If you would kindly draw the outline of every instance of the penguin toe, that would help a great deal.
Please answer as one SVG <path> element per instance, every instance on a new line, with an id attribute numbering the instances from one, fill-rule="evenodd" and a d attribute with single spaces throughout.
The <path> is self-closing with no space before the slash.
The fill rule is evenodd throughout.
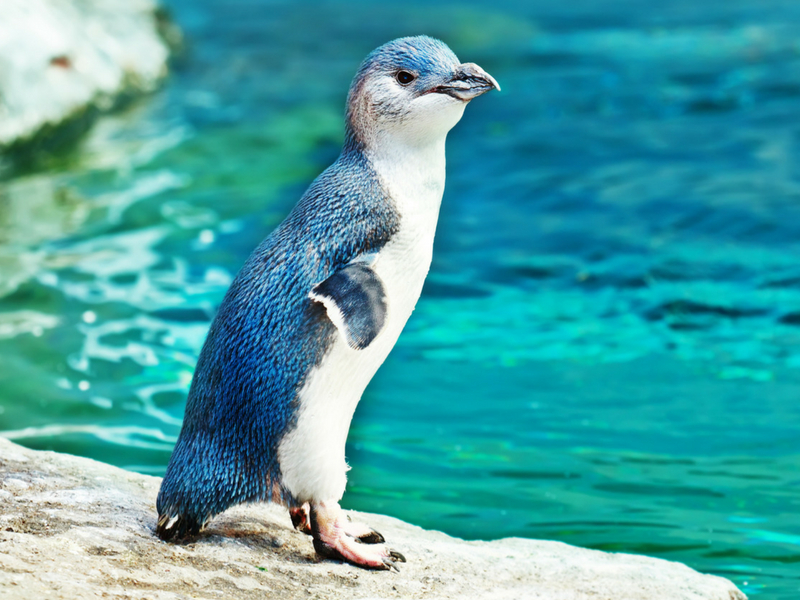
<path id="1" fill-rule="evenodd" d="M 341 525 L 346 535 L 356 539 L 360 542 L 366 544 L 377 544 L 386 542 L 384 536 L 379 532 L 364 524 L 352 521 L 351 517 L 347 514 L 347 519 Z"/>
<path id="2" fill-rule="evenodd" d="M 366 544 L 378 544 L 386 542 L 384 536 L 380 533 L 374 530 L 371 530 L 365 534 L 354 536 L 359 542 Z"/>
<path id="3" fill-rule="evenodd" d="M 316 552 L 321 558 L 339 560 L 370 569 L 399 571 L 396 562 L 405 562 L 404 558 L 400 560 L 396 558 L 399 554 L 379 545 L 364 545 L 347 536 L 343 536 L 339 539 L 325 541 L 314 538 L 313 543 Z"/>

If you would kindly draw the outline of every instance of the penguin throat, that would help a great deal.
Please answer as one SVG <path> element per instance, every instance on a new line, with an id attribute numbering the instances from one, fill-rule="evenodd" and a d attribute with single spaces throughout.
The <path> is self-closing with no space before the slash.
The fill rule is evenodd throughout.
<path id="1" fill-rule="evenodd" d="M 437 220 L 445 183 L 445 135 L 426 145 L 406 145 L 390 135 L 386 138 L 378 137 L 373 145 L 365 149 L 365 155 L 372 165 L 388 195 L 392 198 L 403 220 L 431 230 L 432 235 Z"/>

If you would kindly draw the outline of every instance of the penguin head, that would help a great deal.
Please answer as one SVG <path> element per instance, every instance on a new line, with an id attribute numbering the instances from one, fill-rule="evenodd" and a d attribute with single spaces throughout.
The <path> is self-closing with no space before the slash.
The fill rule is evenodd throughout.
<path id="1" fill-rule="evenodd" d="M 386 143 L 388 137 L 412 145 L 420 145 L 444 138 L 449 130 L 460 120 L 467 102 L 493 89 L 500 89 L 495 79 L 474 63 L 461 63 L 449 47 L 441 41 L 425 36 L 399 38 L 381 46 L 368 55 L 358 70 L 349 91 L 347 113 L 348 134 L 367 147 L 375 143 Z"/>

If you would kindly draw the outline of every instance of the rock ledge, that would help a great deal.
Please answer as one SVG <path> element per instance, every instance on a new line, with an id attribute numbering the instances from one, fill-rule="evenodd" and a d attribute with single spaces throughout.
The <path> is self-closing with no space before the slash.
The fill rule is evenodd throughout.
<path id="1" fill-rule="evenodd" d="M 71 124 L 79 130 L 86 127 L 95 113 L 111 108 L 123 96 L 152 91 L 166 74 L 170 50 L 167 40 L 177 43 L 180 35 L 176 27 L 169 25 L 154 0 L 4 0 L 0 20 L 0 153 L 25 145 L 41 144 L 58 134 L 64 136 L 64 126 Z"/>
<path id="2" fill-rule="evenodd" d="M 293 530 L 286 510 L 272 505 L 240 506 L 215 519 L 198 541 L 183 545 L 164 544 L 154 536 L 155 500 L 160 480 L 82 458 L 49 452 L 30 451 L 0 437 L 0 596 L 17 600 L 113 598 L 118 599 L 262 599 L 266 598 L 377 599 L 385 598 L 590 600 L 747 600 L 731 582 L 715 576 L 703 575 L 681 564 L 639 556 L 592 551 L 554 542 L 510 538 L 491 542 L 467 542 L 381 515 L 359 514 L 357 518 L 381 531 L 409 560 L 399 573 L 365 571 L 345 564 L 317 559 L 307 536 Z"/>

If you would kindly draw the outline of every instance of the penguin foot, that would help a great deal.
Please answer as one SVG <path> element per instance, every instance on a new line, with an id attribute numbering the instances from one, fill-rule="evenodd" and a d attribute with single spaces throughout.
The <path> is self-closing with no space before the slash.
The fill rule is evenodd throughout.
<path id="1" fill-rule="evenodd" d="M 336 502 L 321 502 L 310 505 L 309 514 L 314 547 L 317 553 L 322 557 L 343 560 L 362 567 L 399 571 L 397 563 L 407 561 L 403 555 L 382 544 L 383 536 L 368 527 L 350 522 Z M 370 540 L 363 544 L 361 539 Z M 352 535 L 351 531 L 357 535 Z"/>
<path id="2" fill-rule="evenodd" d="M 309 503 L 304 503 L 302 506 L 289 509 L 291 519 L 294 528 L 299 531 L 308 535 L 312 535 L 309 512 L 310 510 Z"/>
<path id="3" fill-rule="evenodd" d="M 353 522 L 349 515 L 343 523 L 341 523 L 341 528 L 345 534 L 365 544 L 376 544 L 385 542 L 385 538 L 381 533 L 362 523 Z M 310 504 L 305 502 L 302 506 L 289 509 L 293 527 L 299 531 L 308 535 L 313 535 L 310 522 Z"/>

